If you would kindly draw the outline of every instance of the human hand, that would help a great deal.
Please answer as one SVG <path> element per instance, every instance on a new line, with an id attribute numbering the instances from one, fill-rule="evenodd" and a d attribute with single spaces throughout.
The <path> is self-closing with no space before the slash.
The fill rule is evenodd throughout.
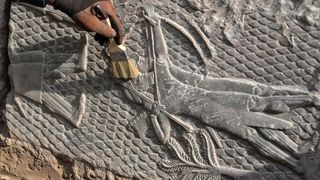
<path id="1" fill-rule="evenodd" d="M 113 38 L 118 45 L 122 44 L 124 34 L 123 27 L 116 14 L 115 9 L 111 0 L 47 0 L 47 3 L 53 5 L 56 9 L 60 10 L 68 15 L 75 20 L 75 21 L 88 30 L 95 32 L 98 34 L 108 38 Z M 96 13 L 93 8 L 97 6 L 97 5 L 102 8 L 110 20 L 111 24 L 110 28 L 105 22 L 101 20 L 96 17 Z"/>

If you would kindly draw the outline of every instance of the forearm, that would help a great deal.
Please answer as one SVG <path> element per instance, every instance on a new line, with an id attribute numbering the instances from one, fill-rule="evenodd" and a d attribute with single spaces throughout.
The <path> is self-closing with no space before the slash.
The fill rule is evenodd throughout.
<path id="1" fill-rule="evenodd" d="M 51 5 L 53 4 L 55 0 L 15 0 L 15 1 L 27 3 L 33 5 L 40 7 L 45 7 L 47 3 L 48 4 Z"/>
<path id="2" fill-rule="evenodd" d="M 96 32 L 96 33 L 104 36 L 108 38 L 115 38 L 116 43 L 121 45 L 123 37 L 123 27 L 116 14 L 115 9 L 112 3 L 112 0 L 8 0 L 13 1 L 27 3 L 39 7 L 45 7 L 48 3 L 48 5 L 52 5 L 55 9 L 60 11 L 66 14 L 72 18 L 76 22 L 80 25 L 82 25 L 85 29 Z M 110 19 L 113 27 L 109 27 L 106 23 L 100 21 L 96 16 L 95 12 L 93 11 L 93 7 L 98 7 L 96 6 L 100 6 L 106 13 Z M 0 0 L 1 3 L 4 0 Z"/>

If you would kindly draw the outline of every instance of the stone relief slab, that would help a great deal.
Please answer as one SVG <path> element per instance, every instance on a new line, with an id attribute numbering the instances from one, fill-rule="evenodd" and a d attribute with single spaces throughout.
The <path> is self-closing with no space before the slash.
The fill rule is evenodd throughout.
<path id="1" fill-rule="evenodd" d="M 142 179 L 281 179 L 310 179 L 315 174 L 319 139 L 318 126 L 320 99 L 318 83 L 318 69 L 320 58 L 320 29 L 310 16 L 310 12 L 316 14 L 317 4 L 312 4 L 312 8 L 302 3 L 297 8 L 300 16 L 293 18 L 290 10 L 268 11 L 257 8 L 254 4 L 237 1 L 239 5 L 230 3 L 190 0 L 154 1 L 120 1 L 114 1 L 127 32 L 126 43 L 130 55 L 139 65 L 142 75 L 136 80 L 124 81 L 113 78 L 109 71 L 109 59 L 104 48 L 93 39 L 93 34 L 85 32 L 66 16 L 50 8 L 40 9 L 24 4 L 12 4 L 11 11 L 9 47 L 10 65 L 9 72 L 12 89 L 6 103 L 5 116 L 11 135 L 16 138 L 48 149 L 55 153 L 91 163 L 93 166 L 107 168 L 120 175 Z M 286 4 L 278 4 L 283 8 L 292 7 Z M 229 10 L 223 11 L 228 6 Z"/>

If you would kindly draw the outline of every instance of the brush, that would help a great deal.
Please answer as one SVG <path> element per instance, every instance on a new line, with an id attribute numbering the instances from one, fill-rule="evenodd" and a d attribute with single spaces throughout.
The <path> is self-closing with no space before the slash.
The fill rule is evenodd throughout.
<path id="1" fill-rule="evenodd" d="M 104 38 L 103 46 L 107 48 L 108 49 L 108 53 L 112 63 L 112 68 L 111 66 L 113 76 L 116 78 L 123 79 L 133 79 L 137 77 L 141 74 L 137 66 L 133 60 L 128 57 L 126 51 L 126 47 L 123 45 L 118 45 L 113 38 L 108 40 Z M 94 7 L 94 10 L 97 17 L 101 20 L 105 20 L 107 24 L 107 25 L 111 27 L 111 23 L 108 17 L 106 12 L 98 5 Z"/>

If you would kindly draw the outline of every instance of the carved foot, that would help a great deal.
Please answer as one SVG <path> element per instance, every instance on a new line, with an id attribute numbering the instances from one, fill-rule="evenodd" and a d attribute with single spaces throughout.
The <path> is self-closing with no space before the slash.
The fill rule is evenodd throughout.
<path id="1" fill-rule="evenodd" d="M 307 88 L 295 86 L 268 86 L 260 84 L 253 89 L 253 94 L 260 97 L 273 97 L 278 96 L 278 97 L 282 96 L 287 98 L 286 102 L 289 102 L 288 106 L 292 106 L 297 107 L 303 105 L 312 105 L 318 108 L 320 108 L 320 92 L 315 90 L 308 90 Z M 305 97 L 305 101 L 302 100 L 296 101 L 296 97 L 300 97 L 304 96 Z M 291 97 L 292 99 L 290 104 L 290 101 Z"/>
<path id="2" fill-rule="evenodd" d="M 255 112 L 261 112 L 278 113 L 283 113 L 288 112 L 290 111 L 290 107 L 288 105 L 281 101 L 272 101 L 265 98 L 256 97 L 255 96 L 249 104 L 249 110 Z"/>
<path id="3" fill-rule="evenodd" d="M 311 92 L 312 101 L 314 106 L 319 109 L 320 107 L 320 93 L 318 92 Z"/>
<path id="4" fill-rule="evenodd" d="M 75 106 L 73 112 L 74 112 L 73 115 L 73 121 L 72 125 L 73 124 L 77 127 L 79 127 L 85 114 L 86 108 L 86 103 L 87 99 L 85 94 L 83 92 L 79 98 L 79 102 L 78 106 Z"/>
<path id="5" fill-rule="evenodd" d="M 281 96 L 260 97 L 256 96 L 252 97 L 252 98 L 249 103 L 249 110 L 256 112 L 281 113 L 289 112 L 291 109 L 304 106 L 307 105 L 313 104 L 314 98 L 309 95 L 283 95 Z"/>
<path id="6" fill-rule="evenodd" d="M 269 86 L 261 84 L 258 84 L 254 89 L 254 95 L 265 97 L 273 96 L 277 96 L 294 95 L 308 95 L 309 93 L 308 89 L 303 87 L 295 86 Z"/>
<path id="7" fill-rule="evenodd" d="M 277 161 L 284 164 L 289 167 L 293 169 L 297 169 L 295 168 L 298 167 L 298 162 L 299 162 L 295 157 L 279 148 L 272 143 L 259 136 L 257 136 L 253 134 L 248 140 L 252 143 L 255 148 L 263 155 L 267 157 L 272 158 Z"/>
<path id="8" fill-rule="evenodd" d="M 153 8 L 148 7 L 144 7 L 144 13 L 143 15 L 145 18 L 150 24 L 150 25 L 154 27 L 158 25 L 159 23 L 160 25 L 161 20 L 160 16 L 153 11 Z"/>

